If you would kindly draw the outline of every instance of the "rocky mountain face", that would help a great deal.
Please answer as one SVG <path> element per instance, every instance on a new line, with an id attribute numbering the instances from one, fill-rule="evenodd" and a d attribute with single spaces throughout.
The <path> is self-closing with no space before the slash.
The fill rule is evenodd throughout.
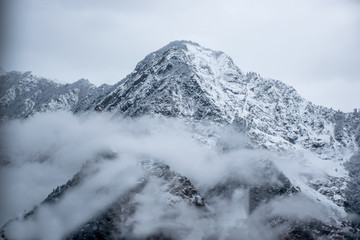
<path id="1" fill-rule="evenodd" d="M 6 73 L 1 76 L 1 91 L 0 108 L 2 115 L 1 120 L 8 119 L 23 118 L 42 112 L 60 110 L 69 110 L 73 112 L 96 111 L 108 111 L 132 117 L 141 116 L 146 114 L 185 118 L 191 120 L 208 120 L 221 123 L 231 123 L 235 120 L 244 122 L 249 130 L 249 136 L 261 147 L 273 149 L 295 149 L 298 145 L 322 155 L 324 159 L 332 159 L 341 156 L 348 150 L 352 152 L 357 150 L 356 139 L 360 118 L 360 113 L 344 113 L 320 106 L 315 105 L 299 96 L 295 89 L 277 80 L 263 78 L 255 73 L 244 74 L 226 54 L 208 49 L 190 41 L 175 41 L 157 51 L 150 54 L 136 66 L 135 70 L 124 79 L 114 86 L 104 85 L 97 87 L 83 79 L 71 84 L 61 84 L 42 78 L 35 77 L 29 72 L 24 73 L 14 72 Z"/>
<path id="2" fill-rule="evenodd" d="M 65 110 L 76 112 L 80 111 L 88 106 L 98 97 L 106 93 L 110 88 L 110 86 L 105 84 L 99 87 L 92 84 L 87 80 L 81 79 L 74 83 L 70 84 L 61 84 L 41 77 L 37 77 L 28 72 L 23 73 L 14 71 L 1 75 L 1 89 L 0 108 L 2 121 L 21 118 L 26 118 L 37 113 L 50 111 Z"/>
<path id="3" fill-rule="evenodd" d="M 215 129 L 219 129 L 223 126 L 231 126 L 249 136 L 251 149 L 263 149 L 288 154 L 289 158 L 300 159 L 305 168 L 322 173 L 321 177 L 309 177 L 305 174 L 292 175 L 266 161 L 261 167 L 262 177 L 267 180 L 263 183 L 251 184 L 238 179 L 226 178 L 200 194 L 188 178 L 170 170 L 169 166 L 159 161 L 152 160 L 141 161 L 145 172 L 138 184 L 121 196 L 107 208 L 103 209 L 85 223 L 74 230 L 66 239 L 137 239 L 142 237 L 123 234 L 134 228 L 130 220 L 136 213 L 136 195 L 142 192 L 151 181 L 158 182 L 170 206 L 183 201 L 189 204 L 205 218 L 211 218 L 218 199 L 230 201 L 238 189 L 242 189 L 249 200 L 247 210 L 249 214 L 262 211 L 261 204 L 275 199 L 293 195 L 301 191 L 308 197 L 321 202 L 341 217 L 337 218 L 338 223 L 330 224 L 312 219 L 300 222 L 274 216 L 264 221 L 273 228 L 288 229 L 279 236 L 284 239 L 308 239 L 321 237 L 325 238 L 349 239 L 353 237 L 343 233 L 341 227 L 346 226 L 356 233 L 358 228 L 345 219 L 345 209 L 355 214 L 359 209 L 351 204 L 358 201 L 353 197 L 350 204 L 345 194 L 356 191 L 356 184 L 350 184 L 351 190 L 347 188 L 346 182 L 357 174 L 352 172 L 350 178 L 344 163 L 360 148 L 360 113 L 346 113 L 315 105 L 299 96 L 295 89 L 279 81 L 262 77 L 255 73 L 243 73 L 225 53 L 208 49 L 189 41 L 175 41 L 157 51 L 150 54 L 136 66 L 135 70 L 115 85 L 102 85 L 97 87 L 86 80 L 80 80 L 71 84 L 59 84 L 47 79 L 34 76 L 30 73 L 11 72 L 0 75 L 0 109 L 2 121 L 25 118 L 44 112 L 66 110 L 78 114 L 86 112 L 109 112 L 127 117 L 140 117 L 146 115 L 169 118 L 180 118 L 189 123 L 206 123 Z M 67 192 L 86 178 L 85 167 L 71 181 L 55 189 L 41 204 L 53 204 Z M 219 147 L 221 131 L 196 131 L 194 138 L 211 147 Z M 146 239 L 172 239 L 170 230 L 159 229 L 158 234 L 146 236 Z M 222 151 L 226 152 L 234 146 L 225 142 Z M 36 216 L 36 207 L 25 218 Z M 216 146 L 207 139 L 215 138 Z M 222 237 L 214 235 L 207 238 L 217 239 Z M 3 227 L 3 237 L 6 238 L 5 231 Z"/>

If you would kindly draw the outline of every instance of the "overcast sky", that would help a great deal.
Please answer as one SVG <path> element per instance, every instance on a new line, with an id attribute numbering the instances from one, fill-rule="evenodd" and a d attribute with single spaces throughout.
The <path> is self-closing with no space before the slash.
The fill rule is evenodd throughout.
<path id="1" fill-rule="evenodd" d="M 206 47 L 227 53 L 244 72 L 253 71 L 259 73 L 263 76 L 280 80 L 295 87 L 301 95 L 314 103 L 351 112 L 355 107 L 360 108 L 360 1 L 354 0 L 198 0 L 25 0 L 1 0 L 2 4 L 1 57 L 1 67 L 7 71 L 14 70 L 26 71 L 31 70 L 35 74 L 65 82 L 73 82 L 81 78 L 86 78 L 97 85 L 104 83 L 114 83 L 122 79 L 134 69 L 135 65 L 147 55 L 174 40 L 192 40 Z"/>

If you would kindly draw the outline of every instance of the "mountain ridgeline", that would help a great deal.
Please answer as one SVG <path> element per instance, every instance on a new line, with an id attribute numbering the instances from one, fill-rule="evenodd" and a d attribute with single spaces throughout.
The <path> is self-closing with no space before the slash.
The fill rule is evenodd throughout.
<path id="1" fill-rule="evenodd" d="M 106 111 L 130 117 L 149 115 L 156 115 L 193 120 L 208 120 L 221 123 L 229 123 L 240 120 L 245 123 L 249 130 L 249 136 L 256 141 L 259 146 L 272 149 L 283 148 L 292 148 L 295 143 L 320 153 L 325 148 L 331 151 L 331 157 L 335 156 L 337 151 L 343 151 L 347 149 L 356 150 L 359 139 L 359 125 L 360 113 L 346 113 L 315 105 L 299 96 L 295 89 L 277 80 L 263 78 L 255 73 L 244 74 L 226 54 L 208 49 L 190 41 L 175 41 L 157 51 L 150 54 L 137 64 L 136 69 L 124 79 L 114 85 L 102 85 L 98 87 L 83 79 L 71 84 L 59 84 L 47 79 L 34 76 L 29 72 L 11 72 L 1 75 L 1 89 L 0 108 L 2 121 L 19 118 L 25 118 L 40 112 L 63 110 L 69 110 L 75 113 L 90 111 Z"/>
<path id="2" fill-rule="evenodd" d="M 359 224 L 350 215 L 360 215 L 359 190 L 360 112 L 346 113 L 313 104 L 299 95 L 295 89 L 277 80 L 265 78 L 253 72 L 243 73 L 225 53 L 208 49 L 190 41 L 174 41 L 145 57 L 128 76 L 114 85 L 104 84 L 98 87 L 83 79 L 71 84 L 62 84 L 24 72 L 3 72 L 0 77 L 0 99 L 1 125 L 16 119 L 31 119 L 46 112 L 66 111 L 80 116 L 85 113 L 105 112 L 112 116 L 135 121 L 145 116 L 150 118 L 180 120 L 192 127 L 191 136 L 197 144 L 204 145 L 213 151 L 206 155 L 215 155 L 229 165 L 228 173 L 215 183 L 192 182 L 191 176 L 185 176 L 178 165 L 141 154 L 135 156 L 139 163 L 136 167 L 124 164 L 130 169 L 141 168 L 138 178 L 134 183 L 126 182 L 126 174 L 120 175 L 120 180 L 129 185 L 119 194 L 112 194 L 110 202 L 106 184 L 102 185 L 95 181 L 110 166 L 116 168 L 118 160 L 127 155 L 110 151 L 100 153 L 82 165 L 68 182 L 55 186 L 53 191 L 20 219 L 12 219 L 1 228 L 2 239 L 23 239 L 14 233 L 12 229 L 31 229 L 30 225 L 21 225 L 33 218 L 32 228 L 37 229 L 37 222 L 49 208 L 54 211 L 62 206 L 71 206 L 69 198 L 81 198 L 81 191 L 94 194 L 105 199 L 106 207 L 96 206 L 93 214 L 88 213 L 74 225 L 66 228 L 60 235 L 30 235 L 36 239 L 76 239 L 236 239 L 241 235 L 245 239 L 354 239 L 360 237 Z M 283 206 L 296 209 L 298 202 L 310 209 L 319 201 L 325 208 L 326 221 L 315 217 L 301 217 L 302 208 L 290 213 L 293 217 L 275 211 Z M 228 128 L 250 141 L 238 148 L 232 138 L 222 139 Z M 242 217 L 239 225 L 228 227 L 228 214 L 234 217 L 233 212 Z M 272 161 L 269 153 L 283 154 L 287 160 Z M 193 229 L 192 222 L 184 217 L 185 213 L 195 219 L 201 230 Z M 153 209 L 151 213 L 160 219 L 156 224 L 147 218 L 148 209 Z M 160 198 L 155 201 L 147 198 L 154 192 L 159 192 Z M 118 182 L 109 184 L 109 189 L 121 188 Z M 0 159 L 4 168 L 12 160 Z M 250 232 L 251 226 L 264 226 Z M 90 182 L 96 182 L 96 189 L 91 189 Z M 231 165 L 234 159 L 243 163 Z M 207 159 L 205 163 L 211 167 L 211 161 Z M 257 151 L 256 156 L 248 151 Z M 160 208 L 154 202 L 163 204 Z"/>

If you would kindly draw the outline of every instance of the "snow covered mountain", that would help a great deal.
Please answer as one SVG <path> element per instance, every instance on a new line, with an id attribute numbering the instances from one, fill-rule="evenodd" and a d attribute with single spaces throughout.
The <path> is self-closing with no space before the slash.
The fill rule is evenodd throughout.
<path id="1" fill-rule="evenodd" d="M 235 188 L 242 186 L 249 190 L 252 205 L 260 201 L 285 194 L 292 194 L 300 190 L 308 197 L 321 202 L 334 212 L 332 216 L 340 222 L 346 218 L 345 207 L 347 203 L 345 194 L 346 183 L 349 179 L 348 171 L 344 165 L 352 155 L 359 151 L 360 143 L 360 113 L 346 113 L 315 105 L 300 96 L 295 89 L 277 80 L 264 78 L 255 73 L 243 73 L 226 54 L 205 48 L 196 43 L 188 41 L 175 41 L 144 58 L 128 76 L 113 86 L 108 85 L 94 86 L 86 80 L 80 80 L 72 84 L 61 84 L 42 78 L 34 76 L 29 72 L 23 73 L 15 72 L 5 73 L 0 76 L 0 108 L 2 121 L 29 117 L 39 113 L 66 110 L 74 113 L 95 112 L 106 112 L 127 117 L 150 116 L 181 119 L 188 123 L 201 124 L 194 131 L 193 137 L 211 148 L 221 145 L 222 126 L 231 126 L 239 132 L 244 132 L 250 140 L 252 149 L 266 149 L 274 152 L 286 154 L 286 161 L 295 162 L 300 169 L 290 169 L 279 163 L 276 167 L 276 177 L 286 188 L 263 185 L 248 185 L 229 179 L 204 193 L 208 201 L 229 191 L 233 194 Z M 183 178 L 175 173 L 166 173 L 162 180 L 172 181 L 171 178 Z M 153 163 L 155 170 L 149 172 L 163 171 L 168 168 Z M 84 239 L 76 231 L 69 239 Z M 304 228 L 313 235 L 315 230 L 305 224 Z M 330 232 L 340 232 L 335 224 Z M 192 194 L 186 191 L 185 198 L 191 198 Z M 104 215 L 99 216 L 98 221 L 103 221 Z M 176 190 L 172 195 L 179 196 Z M 185 186 L 193 188 L 188 182 Z M 264 169 L 273 169 L 273 167 L 264 167 Z M 99 223 L 91 222 L 98 227 Z M 202 205 L 207 206 L 201 199 Z"/>
<path id="2" fill-rule="evenodd" d="M 295 89 L 279 81 L 263 78 L 255 73 L 244 74 L 240 70 L 226 54 L 208 49 L 190 41 L 175 41 L 155 52 L 150 54 L 136 66 L 135 70 L 124 79 L 114 86 L 104 85 L 96 87 L 83 79 L 71 84 L 64 85 L 42 78 L 35 77 L 29 72 L 23 73 L 11 72 L 1 76 L 1 93 L 0 106 L 3 119 L 23 118 L 39 112 L 62 110 L 69 110 L 76 113 L 92 110 L 99 111 L 109 111 L 133 117 L 148 114 L 183 118 L 195 120 L 209 120 L 222 123 L 230 123 L 237 119 L 243 121 L 249 129 L 249 135 L 262 147 L 273 149 L 294 149 L 299 145 L 304 148 L 310 149 L 322 155 L 324 159 L 335 158 L 343 155 L 348 151 L 353 152 L 357 150 L 355 138 L 359 121 L 359 114 L 351 113 L 344 113 L 320 106 L 315 105 L 299 96 Z"/>
<path id="3" fill-rule="evenodd" d="M 14 71 L 1 75 L 1 87 L 0 110 L 2 114 L 1 119 L 4 120 L 8 119 L 25 118 L 39 112 L 62 110 L 68 110 L 76 112 L 88 106 L 93 100 L 95 98 L 105 93 L 110 86 L 105 84 L 97 88 L 94 84 L 90 84 L 88 80 L 81 79 L 74 83 L 70 84 L 61 84 L 41 77 L 37 77 L 28 72 L 23 73 Z"/>

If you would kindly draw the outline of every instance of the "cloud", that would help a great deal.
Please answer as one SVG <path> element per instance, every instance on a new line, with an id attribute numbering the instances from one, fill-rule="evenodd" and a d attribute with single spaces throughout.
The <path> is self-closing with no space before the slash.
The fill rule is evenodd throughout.
<path id="1" fill-rule="evenodd" d="M 155 119 L 146 117 L 135 119 L 124 119 L 106 114 L 95 114 L 75 115 L 65 112 L 39 114 L 28 119 L 11 121 L 2 126 L 1 132 L 7 141 L 2 153 L 8 163 L 0 166 L 1 225 L 12 219 L 19 217 L 5 226 L 5 234 L 15 239 L 61 239 L 79 227 L 143 181 L 146 172 L 141 163 L 144 158 L 168 164 L 171 171 L 175 171 L 188 178 L 201 195 L 206 197 L 206 207 L 199 208 L 170 191 L 167 177 L 161 178 L 150 175 L 147 179 L 144 188 L 135 193 L 130 202 L 136 206 L 134 214 L 129 216 L 126 222 L 116 224 L 127 226 L 130 236 L 140 237 L 161 232 L 179 239 L 223 238 L 230 239 L 240 236 L 246 239 L 258 239 L 266 233 L 267 239 L 276 239 L 285 229 L 269 227 L 268 219 L 275 216 L 282 216 L 288 219 L 319 219 L 325 222 L 334 216 L 329 209 L 308 199 L 305 195 L 296 195 L 264 201 L 253 213 L 249 210 L 250 186 L 281 186 L 285 184 L 279 180 L 279 171 L 274 167 L 279 165 L 285 174 L 297 172 L 298 162 L 294 160 L 281 163 L 277 154 L 264 151 L 245 149 L 249 144 L 248 139 L 236 129 L 203 123 L 191 124 L 175 119 Z M 78 184 L 69 189 L 55 203 L 39 205 L 32 217 L 23 219 L 22 215 L 44 200 L 53 189 L 65 183 L 84 166 L 90 166 L 90 173 Z M 227 194 L 208 194 L 222 188 L 228 189 Z M 308 174 L 315 177 L 317 173 L 313 168 Z M 110 159 L 103 159 L 104 153 L 114 157 Z"/>
<path id="2" fill-rule="evenodd" d="M 77 229 L 80 225 L 85 223 L 101 210 L 113 202 L 124 192 L 135 186 L 141 175 L 141 170 L 131 158 L 124 157 L 122 158 L 104 162 L 97 166 L 99 170 L 92 175 L 83 183 L 70 190 L 60 201 L 53 205 L 44 205 L 39 208 L 35 214 L 34 218 L 27 221 L 18 221 L 12 222 L 6 227 L 6 232 L 11 238 L 18 239 L 61 239 L 67 234 Z"/>

